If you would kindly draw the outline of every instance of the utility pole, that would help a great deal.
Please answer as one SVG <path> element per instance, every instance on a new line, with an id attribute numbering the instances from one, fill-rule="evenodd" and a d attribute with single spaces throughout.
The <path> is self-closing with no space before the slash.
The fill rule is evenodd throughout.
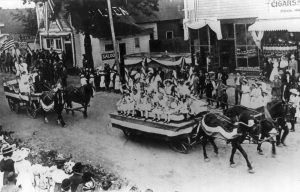
<path id="1" fill-rule="evenodd" d="M 108 8 L 109 15 L 110 25 L 112 37 L 112 40 L 114 48 L 115 62 L 115 63 L 117 67 L 118 72 L 120 75 L 120 71 L 119 60 L 117 48 L 117 44 L 116 40 L 115 35 L 114 27 L 112 14 L 111 1 L 109 0 L 107 0 Z"/>

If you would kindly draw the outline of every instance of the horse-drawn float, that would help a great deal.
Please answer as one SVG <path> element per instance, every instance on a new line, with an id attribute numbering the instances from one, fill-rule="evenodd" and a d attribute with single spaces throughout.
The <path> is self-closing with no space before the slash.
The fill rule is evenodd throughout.
<path id="1" fill-rule="evenodd" d="M 209 110 L 204 102 L 200 101 L 194 101 L 193 109 L 193 113 L 188 118 L 181 114 L 175 114 L 171 115 L 171 122 L 169 123 L 160 122 L 152 121 L 154 116 L 150 111 L 148 119 L 138 117 L 126 116 L 120 114 L 116 112 L 110 114 L 111 124 L 113 128 L 117 128 L 123 130 L 124 134 L 128 139 L 132 139 L 141 135 L 145 135 L 151 137 L 156 138 L 167 141 L 171 149 L 175 151 L 183 153 L 187 153 L 192 146 L 200 141 L 199 135 L 198 133 L 200 128 L 199 123 L 202 117 Z M 163 114 L 161 119 L 167 119 Z"/>
<path id="2" fill-rule="evenodd" d="M 39 102 L 41 95 L 41 93 L 24 93 L 20 92 L 19 87 L 19 85 L 16 79 L 14 80 L 10 80 L 3 83 L 4 91 L 4 93 L 7 99 L 10 109 L 16 113 L 18 113 L 22 109 L 26 109 L 28 115 L 33 118 L 36 118 L 37 112 L 39 110 L 39 106 L 40 106 Z"/>

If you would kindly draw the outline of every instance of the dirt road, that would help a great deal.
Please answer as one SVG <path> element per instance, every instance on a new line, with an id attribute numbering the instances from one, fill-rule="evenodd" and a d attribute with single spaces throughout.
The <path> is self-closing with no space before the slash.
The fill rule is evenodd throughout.
<path id="1" fill-rule="evenodd" d="M 221 140 L 216 141 L 219 148 L 219 157 L 215 156 L 210 146 L 208 146 L 208 151 L 211 161 L 206 163 L 203 158 L 201 145 L 194 147 L 188 155 L 177 153 L 169 149 L 166 143 L 159 141 L 141 138 L 136 141 L 127 141 L 122 132 L 109 126 L 109 113 L 114 111 L 116 101 L 121 97 L 115 94 L 99 93 L 92 100 L 87 119 L 83 118 L 82 114 L 78 113 L 74 116 L 63 113 L 67 125 L 64 129 L 56 125 L 55 117 L 51 115 L 49 124 L 44 124 L 42 118 L 30 119 L 24 111 L 17 115 L 10 111 L 2 89 L 0 93 L 0 122 L 5 129 L 15 131 L 16 135 L 30 144 L 42 149 L 54 149 L 67 154 L 72 153 L 76 161 L 89 162 L 95 165 L 100 164 L 112 172 L 126 178 L 141 189 L 151 188 L 156 192 L 197 192 L 202 191 L 211 192 L 220 191 L 273 192 L 282 191 L 293 192 L 300 191 L 300 154 L 299 150 L 300 144 L 300 127 L 298 123 L 295 133 L 288 134 L 287 143 L 288 147 L 277 148 L 277 157 L 271 157 L 271 146 L 267 144 L 262 145 L 266 155 L 261 156 L 257 154 L 255 145 L 245 144 L 243 145 L 255 169 L 256 174 L 249 174 L 243 157 L 237 152 L 235 159 L 237 168 L 229 168 L 229 156 L 232 148 Z"/>

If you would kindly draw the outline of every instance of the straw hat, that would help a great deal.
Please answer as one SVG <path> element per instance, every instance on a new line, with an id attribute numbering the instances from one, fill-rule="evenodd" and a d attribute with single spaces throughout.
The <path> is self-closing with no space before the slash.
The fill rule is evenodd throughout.
<path id="1" fill-rule="evenodd" d="M 3 146 L 1 150 L 1 155 L 7 154 L 15 151 L 16 149 L 14 145 L 11 145 L 7 144 Z"/>

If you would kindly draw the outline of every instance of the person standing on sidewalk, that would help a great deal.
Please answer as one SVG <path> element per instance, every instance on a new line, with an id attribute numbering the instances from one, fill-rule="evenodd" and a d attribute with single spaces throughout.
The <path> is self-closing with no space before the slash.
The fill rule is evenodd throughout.
<path id="1" fill-rule="evenodd" d="M 240 103 L 241 95 L 241 84 L 242 78 L 239 72 L 237 72 L 235 78 L 234 77 L 235 92 L 235 105 L 238 105 Z"/>

